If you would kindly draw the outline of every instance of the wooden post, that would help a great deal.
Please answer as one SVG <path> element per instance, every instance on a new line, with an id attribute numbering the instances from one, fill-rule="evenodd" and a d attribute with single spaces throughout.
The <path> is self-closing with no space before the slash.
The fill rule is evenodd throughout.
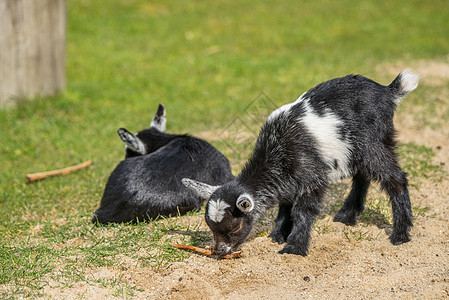
<path id="1" fill-rule="evenodd" d="M 30 98 L 38 96 L 49 96 L 61 91 L 65 88 L 65 42 L 66 20 L 66 0 L 0 0 L 0 107 L 11 105 L 19 98 Z"/>

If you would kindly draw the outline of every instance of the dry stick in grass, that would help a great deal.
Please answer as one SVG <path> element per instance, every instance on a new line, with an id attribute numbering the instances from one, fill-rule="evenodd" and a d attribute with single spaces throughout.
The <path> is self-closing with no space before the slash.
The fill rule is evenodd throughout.
<path id="1" fill-rule="evenodd" d="M 29 174 L 26 176 L 27 180 L 29 183 L 44 179 L 48 177 L 61 175 L 65 175 L 87 167 L 93 164 L 92 160 L 90 160 L 80 164 L 68 167 L 61 169 L 43 172 Z"/>
<path id="2" fill-rule="evenodd" d="M 172 244 L 172 246 L 182 250 L 187 250 L 199 253 L 204 255 L 209 256 L 213 254 L 212 251 L 205 249 L 193 246 L 187 245 Z M 236 258 L 240 258 L 241 256 L 241 252 L 234 252 L 234 253 L 223 256 L 222 258 L 229 259 Z"/>

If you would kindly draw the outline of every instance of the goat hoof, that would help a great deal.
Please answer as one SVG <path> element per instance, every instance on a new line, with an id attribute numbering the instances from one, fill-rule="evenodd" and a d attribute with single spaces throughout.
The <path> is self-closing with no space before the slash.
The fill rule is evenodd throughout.
<path id="1" fill-rule="evenodd" d="M 273 242 L 280 244 L 282 244 L 286 242 L 286 240 L 282 234 L 280 233 L 273 233 L 273 232 L 267 237 L 270 237 Z"/>
<path id="2" fill-rule="evenodd" d="M 343 211 L 339 211 L 335 216 L 333 220 L 335 222 L 339 222 L 349 226 L 354 226 L 356 223 L 356 216 L 348 212 Z"/>
<path id="3" fill-rule="evenodd" d="M 399 245 L 407 242 L 410 241 L 410 238 L 408 233 L 396 233 L 394 231 L 390 237 L 390 240 L 393 245 Z"/>
<path id="4" fill-rule="evenodd" d="M 306 256 L 307 254 L 307 250 L 296 247 L 292 245 L 286 245 L 283 249 L 278 252 L 280 254 L 293 254 L 297 255 Z"/>

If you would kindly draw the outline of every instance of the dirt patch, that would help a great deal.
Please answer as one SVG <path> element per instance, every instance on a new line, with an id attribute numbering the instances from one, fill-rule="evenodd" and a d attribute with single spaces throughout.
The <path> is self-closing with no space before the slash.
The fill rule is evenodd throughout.
<path id="1" fill-rule="evenodd" d="M 411 233 L 412 239 L 409 243 L 394 247 L 388 240 L 389 229 L 378 225 L 362 222 L 352 228 L 332 221 L 332 215 L 326 215 L 316 222 L 308 257 L 276 254 L 283 246 L 274 243 L 266 236 L 254 237 L 243 246 L 243 258 L 232 260 L 217 260 L 193 254 L 183 262 L 172 264 L 159 272 L 137 266 L 130 258 L 123 257 L 123 268 L 103 268 L 92 270 L 90 276 L 100 282 L 117 280 L 126 287 L 133 287 L 133 299 L 296 299 L 304 297 L 319 299 L 397 298 L 404 299 L 447 299 L 449 295 L 449 183 L 446 177 L 439 182 L 429 178 L 420 180 L 419 189 L 412 187 L 410 191 L 413 205 L 428 208 L 424 215 L 418 215 Z M 449 171 L 449 120 L 438 120 L 446 125 L 437 129 L 415 125 L 413 107 L 408 107 L 397 114 L 396 121 L 400 141 L 409 142 L 432 147 L 436 154 L 434 163 Z M 45 296 L 52 298 L 115 298 L 114 290 L 108 290 L 102 287 L 79 282 L 67 287 L 49 286 L 45 287 Z M 423 85 L 447 84 L 449 77 L 449 62 L 421 61 L 408 66 L 421 73 Z M 402 69 L 399 65 L 387 66 L 395 74 Z M 195 219 L 199 230 L 207 229 L 204 222 Z M 439 95 L 449 107 L 449 94 Z M 205 131 L 203 138 L 213 138 L 214 134 Z M 335 195 L 328 195 L 328 201 L 335 201 Z M 370 193 L 381 193 L 375 186 Z M 349 189 L 349 181 L 344 184 Z M 385 67 L 379 73 L 385 72 Z"/>
<path id="2" fill-rule="evenodd" d="M 431 86 L 439 86 L 447 84 L 449 80 L 449 56 L 448 56 L 439 60 L 420 60 L 412 62 L 398 62 L 394 64 L 380 64 L 376 69 L 376 73 L 381 74 L 387 73 L 390 77 L 396 75 L 404 69 L 408 68 L 416 72 L 421 76 L 420 83 Z"/>

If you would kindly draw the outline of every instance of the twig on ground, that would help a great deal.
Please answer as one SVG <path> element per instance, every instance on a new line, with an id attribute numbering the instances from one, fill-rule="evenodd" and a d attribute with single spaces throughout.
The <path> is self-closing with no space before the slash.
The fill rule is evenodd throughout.
<path id="1" fill-rule="evenodd" d="M 77 165 L 72 166 L 61 169 L 55 170 L 36 173 L 28 174 L 26 176 L 28 183 L 34 182 L 40 180 L 46 179 L 47 177 L 63 175 L 70 174 L 68 173 L 74 172 L 87 167 L 93 164 L 92 160 L 89 160 Z"/>
<path id="2" fill-rule="evenodd" d="M 195 252 L 208 256 L 214 255 L 214 253 L 212 251 L 198 247 L 187 245 L 172 244 L 172 246 L 182 250 L 186 250 Z M 222 258 L 228 259 L 239 258 L 242 256 L 241 251 L 237 252 L 234 252 L 230 254 L 223 256 Z"/>

